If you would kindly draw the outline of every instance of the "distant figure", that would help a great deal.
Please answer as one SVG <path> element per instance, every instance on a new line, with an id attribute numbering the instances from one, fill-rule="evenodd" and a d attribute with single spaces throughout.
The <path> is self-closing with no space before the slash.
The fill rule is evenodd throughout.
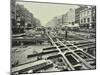
<path id="1" fill-rule="evenodd" d="M 45 31 L 47 30 L 43 29 L 44 34 L 47 32 Z"/>
<path id="2" fill-rule="evenodd" d="M 50 34 L 50 31 L 48 31 L 48 34 Z"/>
<path id="3" fill-rule="evenodd" d="M 68 32 L 69 31 L 65 31 L 65 40 L 67 40 Z"/>

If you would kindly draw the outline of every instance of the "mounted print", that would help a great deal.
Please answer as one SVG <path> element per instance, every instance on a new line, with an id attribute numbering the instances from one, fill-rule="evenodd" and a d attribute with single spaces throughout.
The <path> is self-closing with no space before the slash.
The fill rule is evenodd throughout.
<path id="1" fill-rule="evenodd" d="M 52 72 L 74 71 L 88 70 L 92 70 L 96 69 L 96 6 L 94 5 L 71 4 L 63 3 L 57 3 L 41 2 L 31 1 L 11 0 L 11 74 L 13 75 L 28 74 Z"/>

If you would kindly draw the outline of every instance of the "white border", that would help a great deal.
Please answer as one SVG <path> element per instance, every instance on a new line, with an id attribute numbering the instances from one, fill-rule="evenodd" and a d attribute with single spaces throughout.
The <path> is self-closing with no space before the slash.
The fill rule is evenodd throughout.
<path id="1" fill-rule="evenodd" d="M 0 0 L 0 11 L 1 9 L 0 14 L 0 75 L 9 75 L 10 73 L 10 0 Z M 49 2 L 64 3 L 80 4 L 95 5 L 97 6 L 97 68 L 96 70 L 80 71 L 76 71 L 62 72 L 46 73 L 37 73 L 33 75 L 38 75 L 36 74 L 41 75 L 67 75 L 65 74 L 76 75 L 74 74 L 79 75 L 96 75 L 100 74 L 100 57 L 99 59 L 100 55 L 100 47 L 99 49 L 100 41 L 99 43 L 100 39 L 100 35 L 99 37 L 100 33 L 100 28 L 99 30 L 100 26 L 100 17 L 99 19 L 100 13 L 100 0 L 34 0 L 36 1 Z M 27 0 L 30 1 L 35 1 L 33 0 Z"/>

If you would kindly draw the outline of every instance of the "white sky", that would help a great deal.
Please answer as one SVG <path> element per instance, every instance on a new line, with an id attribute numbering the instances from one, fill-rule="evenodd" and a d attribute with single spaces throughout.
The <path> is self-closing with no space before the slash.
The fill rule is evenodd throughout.
<path id="1" fill-rule="evenodd" d="M 42 25 L 45 26 L 46 24 L 46 22 L 47 24 L 49 20 L 50 21 L 53 17 L 58 16 L 59 16 L 66 13 L 68 11 L 69 11 L 70 8 L 74 8 L 72 9 L 77 8 L 79 7 L 76 5 L 69 5 L 65 4 L 67 5 L 63 4 L 55 4 L 47 3 L 43 3 L 29 2 L 16 2 L 19 4 L 24 5 L 25 9 L 26 7 L 28 11 L 29 10 L 34 16 L 40 20 Z"/>

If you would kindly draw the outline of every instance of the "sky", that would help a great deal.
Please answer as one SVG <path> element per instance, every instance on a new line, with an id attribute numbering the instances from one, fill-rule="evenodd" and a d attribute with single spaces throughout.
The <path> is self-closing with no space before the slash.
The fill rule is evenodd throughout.
<path id="1" fill-rule="evenodd" d="M 73 8 L 74 9 L 79 7 L 77 5 L 73 5 L 65 4 L 67 5 L 63 4 L 56 4 L 52 3 L 54 4 L 50 3 L 44 3 L 30 2 L 23 2 L 20 1 L 16 3 L 19 4 L 24 5 L 25 9 L 26 7 L 28 11 L 29 10 L 34 16 L 35 17 L 40 20 L 41 23 L 44 27 L 51 19 L 52 21 L 53 17 L 62 15 L 66 13 L 68 11 L 69 11 L 70 8 Z"/>

